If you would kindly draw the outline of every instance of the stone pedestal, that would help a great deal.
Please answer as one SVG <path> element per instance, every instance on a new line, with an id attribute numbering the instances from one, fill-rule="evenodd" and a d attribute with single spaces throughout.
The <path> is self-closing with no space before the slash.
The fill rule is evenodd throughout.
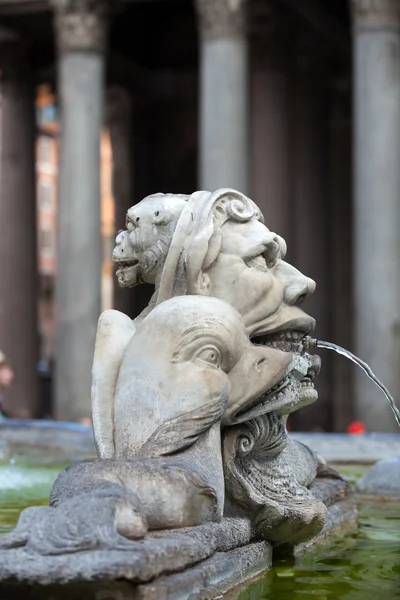
<path id="1" fill-rule="evenodd" d="M 221 523 L 211 523 L 197 527 L 158 532 L 154 539 L 143 540 L 133 551 L 121 550 L 93 550 L 65 555 L 40 556 L 33 551 L 28 553 L 24 547 L 8 550 L 0 548 L 0 594 L 8 600 L 18 600 L 22 596 L 28 600 L 51 600 L 56 597 L 62 600 L 97 600 L 101 598 L 147 600 L 171 598 L 179 598 L 183 600 L 200 600 L 219 597 L 230 589 L 237 598 L 238 587 L 267 572 L 271 565 L 272 557 L 308 555 L 316 554 L 333 542 L 357 531 L 357 510 L 354 498 L 349 497 L 347 484 L 340 480 L 319 479 L 312 485 L 313 494 L 324 502 L 328 508 L 325 526 L 319 534 L 308 542 L 292 547 L 284 545 L 273 548 L 270 543 L 255 538 L 249 519 L 241 518 L 222 519 Z M 153 578 L 149 578 L 149 572 L 157 575 Z M 249 588 L 245 592 L 254 597 Z"/>
<path id="2" fill-rule="evenodd" d="M 103 121 L 102 113 L 106 22 L 103 12 L 104 2 L 65 2 L 54 0 L 55 18 L 59 50 L 58 69 L 58 90 L 61 106 L 61 130 L 57 284 L 56 307 L 56 373 L 55 396 L 57 418 L 65 420 L 76 420 L 90 415 L 91 370 L 97 321 L 101 308 L 101 258 L 100 199 L 100 137 Z"/>
<path id="3" fill-rule="evenodd" d="M 36 365 L 38 358 L 37 301 L 37 274 L 36 223 L 34 152 L 35 129 L 34 114 L 34 90 L 24 51 L 21 45 L 4 31 L 0 30 L 0 58 L 1 80 L 0 115 L 0 346 L 11 363 L 16 376 L 7 398 L 7 409 L 13 416 L 37 416 L 38 407 Z"/>
<path id="4" fill-rule="evenodd" d="M 248 131 L 249 127 L 248 52 L 246 33 L 246 0 L 231 1 L 197 0 L 196 4 L 199 17 L 200 39 L 200 150 L 199 181 L 200 187 L 213 191 L 221 187 L 232 187 L 249 194 L 249 154 Z"/>
<path id="5" fill-rule="evenodd" d="M 375 2 L 364 0 L 353 0 L 354 66 L 354 110 L 355 120 L 354 143 L 355 183 L 355 252 L 354 259 L 356 347 L 356 353 L 364 360 L 368 362 L 375 373 L 396 397 L 400 389 L 400 271 L 399 266 L 400 242 L 400 3 L 396 0 L 383 0 Z M 361 372 L 356 374 L 356 405 L 357 417 L 365 423 L 369 431 L 399 431 L 385 398 Z"/>

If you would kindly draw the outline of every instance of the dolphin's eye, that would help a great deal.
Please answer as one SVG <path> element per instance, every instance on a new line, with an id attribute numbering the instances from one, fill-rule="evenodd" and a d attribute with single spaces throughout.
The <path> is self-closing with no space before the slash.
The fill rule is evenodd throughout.
<path id="1" fill-rule="evenodd" d="M 211 345 L 210 346 L 204 347 L 199 351 L 196 354 L 193 358 L 192 361 L 199 366 L 207 368 L 211 367 L 219 369 L 221 365 L 221 355 L 219 350 L 215 346 Z"/>

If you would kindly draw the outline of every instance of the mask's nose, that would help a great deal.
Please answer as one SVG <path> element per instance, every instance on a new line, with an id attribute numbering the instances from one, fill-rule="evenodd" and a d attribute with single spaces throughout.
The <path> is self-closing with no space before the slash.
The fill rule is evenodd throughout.
<path id="1" fill-rule="evenodd" d="M 308 296 L 314 292 L 316 288 L 316 283 L 311 279 L 304 275 L 294 267 L 286 263 L 283 270 L 284 286 L 284 300 L 288 305 L 292 305 L 300 306 Z"/>
<path id="2" fill-rule="evenodd" d="M 127 231 L 126 230 L 122 230 L 120 231 L 119 231 L 116 237 L 115 242 L 116 246 L 121 246 L 127 233 Z"/>
<path id="3" fill-rule="evenodd" d="M 117 234 L 115 241 L 115 246 L 112 255 L 113 260 L 120 260 L 124 258 L 125 252 L 128 242 L 128 230 L 122 230 Z"/>

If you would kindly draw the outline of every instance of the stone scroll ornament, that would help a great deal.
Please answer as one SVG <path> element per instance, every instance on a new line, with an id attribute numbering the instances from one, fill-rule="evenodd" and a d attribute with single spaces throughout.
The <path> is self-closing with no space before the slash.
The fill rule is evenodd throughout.
<path id="1" fill-rule="evenodd" d="M 13 533 L 0 537 L 0 550 L 39 555 L 46 569 L 43 581 L 78 580 L 82 576 L 82 558 L 93 577 L 103 574 L 146 581 L 162 573 L 180 570 L 216 552 L 259 539 L 294 546 L 315 536 L 323 528 L 328 507 L 314 487 L 319 477 L 339 477 L 307 447 L 290 439 L 286 429 L 287 415 L 318 399 L 313 383 L 320 369 L 320 358 L 310 355 L 302 341 L 316 325 L 299 305 L 314 289 L 316 284 L 285 261 L 286 243 L 265 226 L 262 213 L 253 201 L 234 189 L 221 189 L 213 193 L 202 191 L 190 195 L 152 194 L 127 211 L 126 229 L 118 234 L 112 259 L 118 264 L 117 276 L 120 285 L 127 288 L 145 282 L 154 285 L 154 293 L 148 307 L 134 319 L 115 310 L 104 311 L 99 320 L 93 365 L 92 416 L 98 458 L 71 465 L 60 474 L 51 491 L 50 506 L 26 509 Z M 28 580 L 38 579 L 30 572 Z"/>

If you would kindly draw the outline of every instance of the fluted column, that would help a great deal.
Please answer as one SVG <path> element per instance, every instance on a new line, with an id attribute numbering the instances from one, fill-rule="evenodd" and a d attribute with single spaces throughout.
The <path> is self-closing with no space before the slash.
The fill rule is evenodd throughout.
<path id="1" fill-rule="evenodd" d="M 35 128 L 34 117 L 34 89 L 25 51 L 21 43 L 9 33 L 0 28 L 0 67 L 1 73 L 0 120 L 0 346 L 10 361 L 15 371 L 16 377 L 7 397 L 7 409 L 13 415 L 37 416 L 38 410 L 36 363 L 38 359 L 37 301 L 36 221 L 34 155 Z"/>
<path id="2" fill-rule="evenodd" d="M 200 188 L 213 190 L 226 186 L 234 187 L 249 194 L 249 123 L 248 112 L 249 108 L 248 71 L 248 46 L 246 32 L 246 0 L 217 0 L 196 0 L 200 33 L 200 146 L 199 183 Z"/>
<path id="3" fill-rule="evenodd" d="M 61 106 L 61 134 L 58 229 L 58 265 L 56 295 L 56 374 L 55 392 L 56 414 L 59 419 L 76 420 L 90 415 L 90 399 L 91 373 L 96 327 L 101 308 L 101 257 L 100 196 L 100 137 L 103 120 L 103 95 L 106 31 L 105 1 L 100 0 L 53 0 L 58 47 L 58 89 Z"/>
<path id="4" fill-rule="evenodd" d="M 355 181 L 355 254 L 354 259 L 356 352 L 369 363 L 376 374 L 398 399 L 400 387 L 400 273 L 399 263 L 400 249 L 400 0 L 352 0 L 354 53 L 354 108 L 355 122 L 354 145 Z M 364 375 L 356 373 L 356 409 L 358 418 L 365 422 L 369 430 L 399 430 L 382 395 Z"/>

